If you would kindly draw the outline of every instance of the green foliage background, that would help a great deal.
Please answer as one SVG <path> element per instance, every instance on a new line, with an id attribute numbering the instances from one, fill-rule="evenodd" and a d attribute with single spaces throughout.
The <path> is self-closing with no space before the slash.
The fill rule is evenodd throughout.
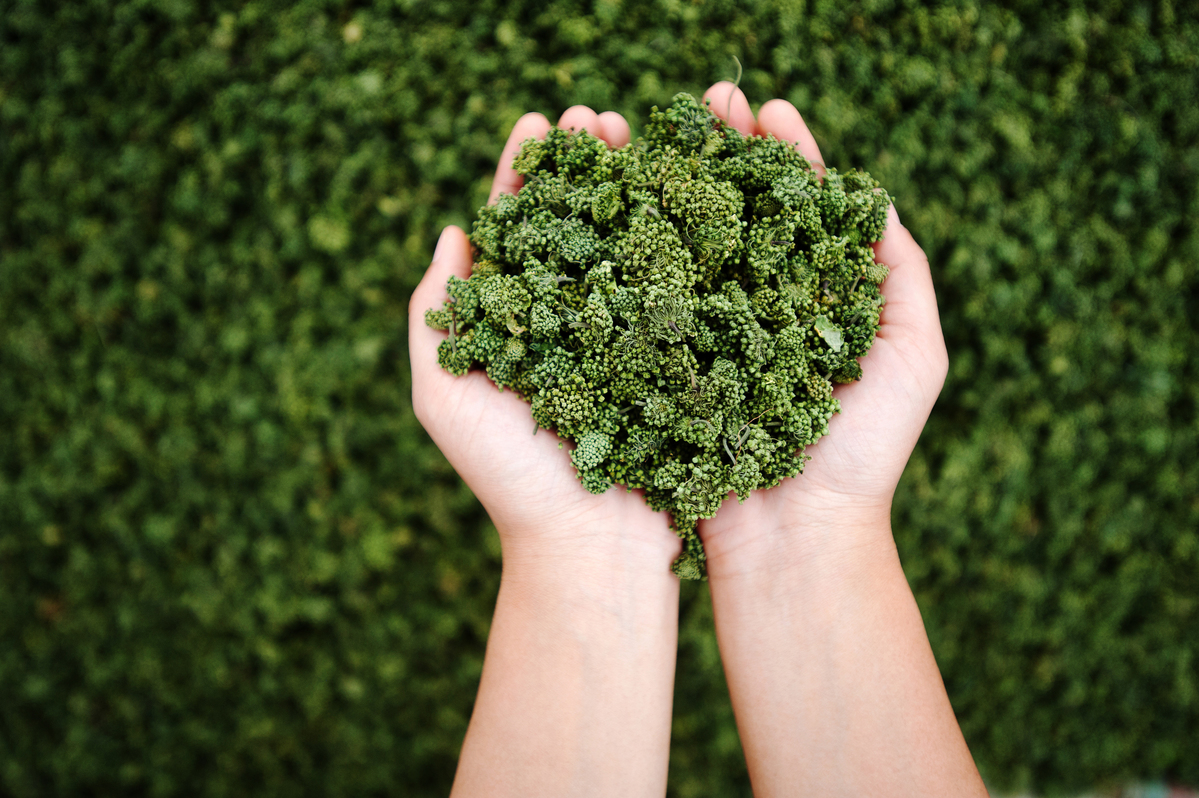
<path id="1" fill-rule="evenodd" d="M 1072 790 L 1134 778 L 1199 784 L 1199 376 L 1193 354 L 1199 346 L 1199 11 L 1183 3 L 789 2 L 273 2 L 6 0 L 0 13 L 0 795 L 446 795 L 476 687 L 499 570 L 498 541 L 486 518 L 411 415 L 405 307 L 442 224 L 469 224 L 511 124 L 528 109 L 555 115 L 576 102 L 623 111 L 637 128 L 652 105 L 732 76 L 737 55 L 751 102 L 786 96 L 803 111 L 831 165 L 865 167 L 885 184 L 932 260 L 952 363 L 948 383 L 896 498 L 895 533 L 958 715 L 985 778 L 1002 789 Z M 685 585 L 670 790 L 676 796 L 750 794 L 701 586 Z"/>

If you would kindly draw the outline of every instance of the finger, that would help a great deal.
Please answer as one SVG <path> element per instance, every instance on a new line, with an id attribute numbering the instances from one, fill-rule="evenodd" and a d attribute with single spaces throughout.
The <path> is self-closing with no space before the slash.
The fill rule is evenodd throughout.
<path id="1" fill-rule="evenodd" d="M 710 110 L 744 135 L 754 135 L 757 131 L 757 124 L 744 93 L 731 82 L 721 81 L 709 88 L 703 96 L 705 100 L 710 100 Z"/>
<path id="2" fill-rule="evenodd" d="M 410 298 L 409 307 L 409 345 L 414 387 L 423 383 L 436 373 L 442 373 L 437 362 L 436 349 L 445 336 L 443 332 L 432 329 L 425 324 L 424 317 L 427 310 L 440 308 L 448 298 L 446 285 L 451 274 L 464 279 L 470 276 L 472 260 L 470 241 L 464 231 L 456 226 L 448 226 L 442 231 L 431 264 Z"/>
<path id="3" fill-rule="evenodd" d="M 794 144 L 798 150 L 813 166 L 819 176 L 824 177 L 824 160 L 817 143 L 799 112 L 790 102 L 782 99 L 773 99 L 764 104 L 758 114 L 758 131 L 763 136 L 771 134 L 780 140 Z"/>
<path id="4" fill-rule="evenodd" d="M 515 125 L 505 145 L 499 160 L 488 203 L 494 203 L 499 194 L 504 193 L 516 194 L 523 184 L 523 178 L 512 167 L 513 160 L 525 140 L 529 138 L 543 138 L 551 126 L 547 119 L 540 113 L 528 113 L 521 117 Z"/>
<path id="5" fill-rule="evenodd" d="M 631 140 L 630 126 L 621 114 L 611 111 L 606 111 L 599 114 L 599 119 L 601 130 L 600 136 L 611 148 L 616 149 L 626 146 Z"/>
<path id="6" fill-rule="evenodd" d="M 601 138 L 601 122 L 598 114 L 588 107 L 581 105 L 576 105 L 566 110 L 559 119 L 558 126 L 564 130 L 570 130 L 577 132 L 585 130 L 591 134 Z"/>
<path id="7" fill-rule="evenodd" d="M 882 240 L 873 245 L 876 261 L 890 266 L 890 272 L 881 288 L 886 300 L 882 314 L 882 328 L 879 334 L 882 338 L 900 338 L 919 345 L 925 349 L 938 350 L 944 347 L 930 266 L 926 255 L 907 229 L 902 225 L 893 204 L 888 209 L 887 225 Z"/>

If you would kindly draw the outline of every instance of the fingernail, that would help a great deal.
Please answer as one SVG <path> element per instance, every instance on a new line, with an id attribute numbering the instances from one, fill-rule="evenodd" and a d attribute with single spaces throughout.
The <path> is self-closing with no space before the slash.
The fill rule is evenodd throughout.
<path id="1" fill-rule="evenodd" d="M 447 226 L 443 230 L 440 235 L 433 254 L 433 261 L 436 261 L 441 254 L 447 240 L 447 235 L 451 227 Z"/>
<path id="2" fill-rule="evenodd" d="M 897 225 L 902 226 L 902 223 L 898 215 L 897 210 L 893 202 L 889 205 L 888 214 L 888 225 L 893 220 Z"/>

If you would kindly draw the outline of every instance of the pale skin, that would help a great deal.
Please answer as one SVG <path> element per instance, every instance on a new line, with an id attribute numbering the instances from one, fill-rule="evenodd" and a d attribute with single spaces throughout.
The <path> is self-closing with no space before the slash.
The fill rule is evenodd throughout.
<path id="1" fill-rule="evenodd" d="M 755 796 L 859 795 L 986 796 L 951 709 L 914 599 L 901 570 L 889 524 L 894 489 L 944 381 L 947 361 L 927 259 L 892 210 L 875 258 L 891 267 L 880 334 L 862 365 L 866 379 L 836 389 L 843 411 L 831 423 L 829 436 L 811 448 L 803 475 L 739 503 L 733 498 L 699 528 L 706 550 L 718 640 Z M 422 424 L 488 511 L 500 535 L 504 568 L 481 684 L 455 778 L 452 796 L 645 796 L 665 794 L 680 587 L 668 567 L 682 549 L 664 514 L 649 511 L 639 494 L 615 488 L 598 497 L 583 490 L 557 437 L 544 430 L 535 435 L 527 403 L 510 391 L 501 392 L 479 371 L 457 378 L 438 368 L 435 348 L 445 335 L 424 326 L 423 314 L 444 303 L 446 278 L 470 274 L 471 246 L 461 229 L 444 230 L 431 266 L 412 297 L 409 322 L 414 408 Z M 742 93 L 726 82 L 707 91 L 713 111 L 745 134 L 773 135 L 792 144 L 822 171 L 823 157 L 798 111 L 783 99 L 766 102 L 755 117 Z M 620 115 L 575 105 L 557 121 L 563 127 L 588 130 L 616 148 L 629 142 L 629 126 Z M 519 190 L 521 183 L 510 162 L 523 139 L 543 136 L 551 123 L 538 113 L 517 122 L 500 159 L 491 195 Z"/>

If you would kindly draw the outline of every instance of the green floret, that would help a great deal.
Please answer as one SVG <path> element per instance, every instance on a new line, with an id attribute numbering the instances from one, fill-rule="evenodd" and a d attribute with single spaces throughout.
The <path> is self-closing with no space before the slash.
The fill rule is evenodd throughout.
<path id="1" fill-rule="evenodd" d="M 822 438 L 839 406 L 832 385 L 861 378 L 859 359 L 867 353 L 879 328 L 887 268 L 875 263 L 870 245 L 882 237 L 890 198 L 867 173 L 829 170 L 822 179 L 791 145 L 769 138 L 741 136 L 688 94 L 680 94 L 666 111 L 653 110 L 643 139 L 613 151 L 592 135 L 552 129 L 543 141 L 526 140 L 513 164 L 525 187 L 481 209 L 472 233 L 476 259 L 470 279 L 450 278 L 446 306 L 426 313 L 427 324 L 448 334 L 438 351 L 440 365 L 457 375 L 481 367 L 498 386 L 518 391 L 529 400 L 536 423 L 575 443 L 571 459 L 586 490 L 601 494 L 613 484 L 643 490 L 650 508 L 668 511 L 685 548 L 672 569 L 683 578 L 706 578 L 706 559 L 696 525 L 714 515 L 730 491 L 743 498 L 802 472 L 804 448 Z"/>

